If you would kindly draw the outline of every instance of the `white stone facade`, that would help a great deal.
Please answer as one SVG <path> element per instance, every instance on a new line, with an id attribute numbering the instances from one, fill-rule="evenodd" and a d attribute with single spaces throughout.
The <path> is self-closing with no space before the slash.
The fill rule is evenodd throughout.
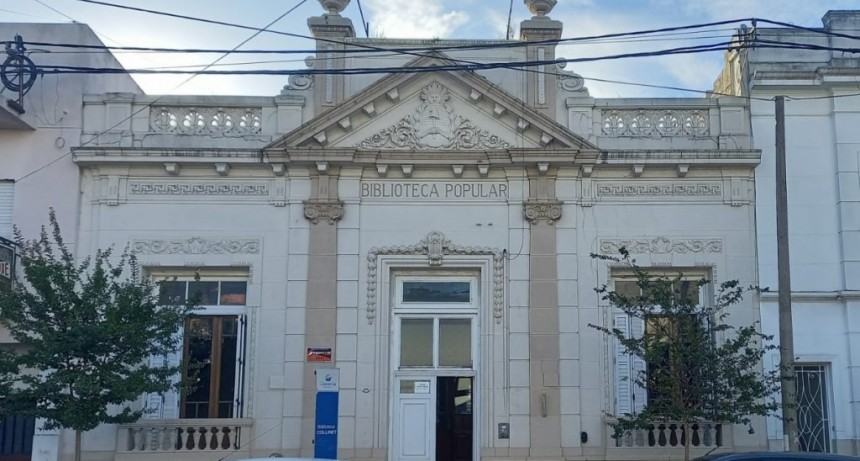
<path id="1" fill-rule="evenodd" d="M 778 95 L 786 96 L 786 142 L 788 207 L 794 347 L 798 363 L 814 373 L 805 376 L 821 380 L 819 395 L 812 401 L 801 402 L 807 409 L 806 417 L 799 418 L 802 436 L 816 449 L 856 455 L 860 436 L 860 409 L 856 396 L 860 388 L 857 358 L 860 354 L 856 337 L 860 297 L 860 183 L 858 179 L 858 156 L 860 140 L 856 127 L 860 112 L 860 97 L 856 94 L 860 75 L 857 56 L 838 51 L 757 48 L 727 55 L 727 64 L 715 86 L 716 91 L 751 97 L 751 122 L 755 147 L 762 151 L 762 163 L 756 170 L 756 223 L 760 284 L 773 290 L 761 298 L 762 324 L 765 332 L 778 336 L 776 215 L 775 210 L 775 114 L 773 98 Z M 750 32 L 765 40 L 839 48 L 853 42 L 832 34 L 857 35 L 860 31 L 860 14 L 856 11 L 830 11 L 823 18 L 823 27 L 818 29 L 759 28 Z M 767 427 L 772 446 L 782 447 L 782 423 L 773 419 Z M 771 362 L 779 363 L 776 354 Z M 813 396 L 811 391 L 800 395 Z"/>
<path id="2" fill-rule="evenodd" d="M 314 369 L 335 365 L 340 371 L 338 456 L 345 459 L 400 460 L 414 434 L 443 437 L 435 426 L 403 434 L 400 427 L 415 427 L 411 408 L 433 408 L 448 378 L 469 381 L 470 442 L 466 447 L 474 459 L 655 459 L 682 455 L 682 447 L 648 446 L 647 438 L 611 440 L 606 416 L 621 406 L 613 344 L 588 324 L 612 325 L 613 314 L 593 289 L 612 280 L 613 268 L 589 255 L 628 248 L 642 266 L 681 270 L 710 277 L 715 283 L 738 278 L 743 285 L 757 285 L 754 174 L 761 156 L 752 146 L 748 103 L 743 99 L 594 99 L 576 74 L 553 67 L 531 72 L 504 69 L 471 73 L 452 71 L 345 76 L 328 74 L 293 77 L 281 95 L 270 98 L 149 96 L 131 90 L 92 91 L 83 98 L 81 139 L 71 156 L 80 174 L 80 209 L 76 208 L 77 251 L 82 255 L 112 245 L 130 245 L 153 276 L 200 274 L 206 280 L 246 282 L 242 303 L 207 306 L 206 315 L 236 316 L 242 328 L 231 418 L 187 418 L 186 400 L 141 398 L 137 405 L 157 405 L 158 416 L 130 426 L 98 428 L 83 438 L 86 459 L 218 459 L 268 455 L 311 456 L 314 449 Z M 399 48 L 421 46 L 421 41 L 356 39 L 348 19 L 333 15 L 308 20 L 319 45 L 318 66 L 415 68 L 447 65 L 470 54 L 459 49 L 423 56 L 341 55 L 340 51 L 369 45 Z M 561 24 L 543 17 L 523 22 L 520 46 L 482 51 L 481 61 L 554 59 L 555 47 L 529 43 L 561 35 Z M 697 454 L 713 450 L 745 450 L 767 448 L 764 419 L 754 420 L 755 434 L 730 426 L 699 428 Z M 412 287 L 439 282 L 468 288 L 468 301 L 412 302 L 405 293 Z M 409 342 L 420 339 L 424 320 L 433 323 L 431 365 L 410 368 Z M 757 299 L 745 299 L 730 320 L 746 325 L 760 318 Z M 308 349 L 331 349 L 332 363 L 308 362 Z M 50 460 L 71 458 L 71 438 L 64 434 L 59 454 Z M 496 41 L 433 41 L 434 45 L 489 45 Z"/>

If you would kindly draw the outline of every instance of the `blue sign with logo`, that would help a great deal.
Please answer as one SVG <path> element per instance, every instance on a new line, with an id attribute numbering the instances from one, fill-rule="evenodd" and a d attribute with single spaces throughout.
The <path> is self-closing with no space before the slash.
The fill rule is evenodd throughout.
<path id="1" fill-rule="evenodd" d="M 339 396 L 339 369 L 319 369 L 316 371 L 317 383 L 314 449 L 314 457 L 320 459 L 337 459 L 338 408 Z"/>

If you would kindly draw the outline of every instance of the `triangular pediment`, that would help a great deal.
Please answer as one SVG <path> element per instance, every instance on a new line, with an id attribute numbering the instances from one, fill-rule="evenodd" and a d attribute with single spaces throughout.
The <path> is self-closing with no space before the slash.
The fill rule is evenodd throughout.
<path id="1" fill-rule="evenodd" d="M 523 102 L 500 89 L 484 78 L 470 72 L 441 70 L 437 72 L 399 73 L 381 79 L 333 109 L 321 114 L 299 128 L 270 144 L 269 148 L 385 150 L 440 151 L 531 149 L 558 149 L 597 150 L 594 146 L 548 117 L 529 107 Z M 447 66 L 457 64 L 442 57 L 422 57 L 411 62 L 407 67 Z"/>

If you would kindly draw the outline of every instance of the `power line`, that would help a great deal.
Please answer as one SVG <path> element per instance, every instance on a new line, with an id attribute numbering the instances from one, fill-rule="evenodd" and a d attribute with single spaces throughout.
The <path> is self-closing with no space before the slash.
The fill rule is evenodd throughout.
<path id="1" fill-rule="evenodd" d="M 159 96 L 133 113 L 109 128 L 82 142 L 79 147 L 83 147 L 98 139 L 103 135 L 129 120 L 138 114 L 160 101 L 165 96 Z M 297 4 L 291 8 L 274 20 L 237 45 L 234 50 L 239 48 L 282 19 L 308 1 L 302 0 Z M 71 154 L 71 150 L 68 152 L 46 164 L 22 176 L 14 181 L 19 182 L 36 173 L 54 164 L 63 158 Z M 184 85 L 199 74 L 195 73 L 176 86 L 174 90 Z M 231 53 L 225 53 L 204 69 L 205 70 L 216 64 Z"/>
<path id="2" fill-rule="evenodd" d="M 332 69 L 271 69 L 212 71 L 205 69 L 199 71 L 183 70 L 159 70 L 87 67 L 83 66 L 39 66 L 40 71 L 46 73 L 82 73 L 103 74 L 118 73 L 141 74 L 188 74 L 186 73 L 241 75 L 342 75 L 415 73 L 445 71 L 472 71 L 505 68 L 513 69 L 535 67 L 545 65 L 556 65 L 560 63 L 578 63 L 644 57 L 651 57 L 678 54 L 692 54 L 713 51 L 723 51 L 732 42 L 719 42 L 710 44 L 666 49 L 658 51 L 634 52 L 603 56 L 548 60 L 476 63 L 460 64 L 448 64 L 408 67 L 367 67 Z M 437 55 L 443 61 L 464 62 Z"/>
<path id="3" fill-rule="evenodd" d="M 51 6 L 45 3 L 40 0 L 33 0 L 37 3 L 49 9 L 75 23 L 78 22 L 73 18 Z"/>
<path id="4" fill-rule="evenodd" d="M 557 39 L 527 42 L 531 45 L 554 44 L 603 38 L 615 38 L 627 36 L 644 35 L 665 32 L 700 29 L 705 27 L 709 27 L 741 23 L 753 20 L 754 18 L 735 19 L 688 25 L 649 29 L 638 31 L 603 34 L 565 39 Z M 251 30 L 260 30 L 255 27 L 233 23 L 149 9 L 111 3 L 98 0 L 76 0 L 80 2 L 88 3 L 170 17 L 218 25 Z M 379 51 L 399 51 L 395 49 L 386 49 L 354 41 L 348 41 L 316 37 L 281 31 L 265 30 L 264 32 L 304 39 L 368 49 Z M 481 49 L 475 45 L 459 45 L 461 46 L 432 47 L 432 50 Z M 492 45 L 494 48 L 519 47 L 523 46 L 523 42 L 515 41 L 508 43 L 503 41 Z M 398 50 L 408 54 L 415 54 L 405 50 Z M 338 50 L 339 53 L 346 50 Z"/>
<path id="5" fill-rule="evenodd" d="M 123 52 L 207 54 L 230 52 L 234 54 L 315 54 L 319 50 L 311 49 L 304 50 L 280 49 L 253 49 L 232 51 L 223 49 L 151 47 L 127 46 L 116 46 L 24 41 L 24 45 L 47 47 L 79 49 L 85 50 L 89 49 L 102 51 Z M 677 33 L 670 33 L 651 35 L 647 38 L 593 39 L 584 40 L 574 39 L 568 39 L 564 45 L 583 45 L 648 42 L 657 41 L 703 40 L 708 39 L 723 38 L 723 35 L 701 35 L 694 37 L 685 36 L 677 37 L 679 35 L 710 33 L 736 29 L 717 29 L 711 30 Z M 346 54 L 377 53 L 381 50 L 389 52 L 431 52 L 482 50 L 504 47 L 508 48 L 509 44 L 496 42 L 484 44 L 453 46 L 419 47 L 406 48 L 350 49 L 339 50 L 338 54 Z M 532 44 L 529 42 L 517 42 L 516 47 L 523 47 Z M 75 53 L 72 51 L 66 52 L 51 50 L 50 53 Z M 0 45 L 13 42 L 7 41 L 0 41 Z M 87 53 L 86 50 L 79 53 Z"/>

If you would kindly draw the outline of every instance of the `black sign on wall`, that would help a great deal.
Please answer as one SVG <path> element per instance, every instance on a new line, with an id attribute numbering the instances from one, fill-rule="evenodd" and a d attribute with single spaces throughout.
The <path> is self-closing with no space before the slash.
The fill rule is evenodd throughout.
<path id="1" fill-rule="evenodd" d="M 0 237 L 0 290 L 11 290 L 13 281 L 15 277 L 15 244 L 10 240 Z"/>

